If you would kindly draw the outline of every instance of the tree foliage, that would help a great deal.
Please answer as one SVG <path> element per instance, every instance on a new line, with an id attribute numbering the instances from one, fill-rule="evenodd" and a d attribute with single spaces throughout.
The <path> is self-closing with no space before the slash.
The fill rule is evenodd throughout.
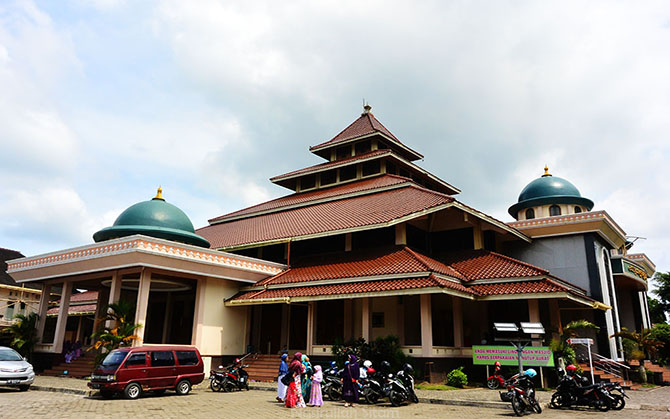
<path id="1" fill-rule="evenodd" d="M 391 364 L 391 368 L 398 371 L 404 364 L 411 361 L 409 357 L 401 350 L 400 342 L 398 336 L 390 335 L 385 337 L 379 337 L 371 342 L 366 342 L 364 338 L 352 339 L 346 342 L 336 342 L 332 347 L 332 351 L 339 366 L 343 366 L 347 358 L 348 353 L 354 353 L 359 359 L 370 360 L 377 368 L 382 361 L 387 361 Z"/>
<path id="2" fill-rule="evenodd" d="M 652 324 L 661 324 L 666 322 L 666 315 L 663 307 L 659 300 L 648 296 L 648 303 L 650 316 Z"/>
<path id="3" fill-rule="evenodd" d="M 576 364 L 576 354 L 574 350 L 567 342 L 568 338 L 577 337 L 582 332 L 589 330 L 599 331 L 600 328 L 596 325 L 586 320 L 582 319 L 583 320 L 576 320 L 569 323 L 563 328 L 563 333 L 559 339 L 553 339 L 550 344 L 550 348 L 553 353 L 558 365 L 560 365 L 559 359 L 563 359 L 565 364 Z"/>
<path id="4" fill-rule="evenodd" d="M 659 297 L 659 304 L 664 313 L 670 313 L 670 272 L 656 272 L 653 278 L 653 281 L 656 288 L 652 292 Z"/>
<path id="5" fill-rule="evenodd" d="M 134 323 L 135 305 L 126 301 L 120 301 L 117 303 L 106 306 L 106 315 L 96 319 L 94 330 L 98 330 L 91 335 L 95 342 L 88 350 L 98 350 L 95 362 L 98 366 L 107 354 L 113 350 L 125 346 L 131 346 L 134 339 L 139 339 L 135 332 L 143 326 Z M 99 328 L 102 323 L 105 323 L 105 327 Z"/>
<path id="6" fill-rule="evenodd" d="M 23 356 L 31 360 L 33 349 L 38 340 L 36 332 L 36 328 L 39 317 L 37 313 L 31 313 L 27 315 L 21 314 L 17 314 L 13 317 L 18 320 L 6 328 L 6 332 L 10 334 L 11 338 L 10 346 L 11 346 Z"/>

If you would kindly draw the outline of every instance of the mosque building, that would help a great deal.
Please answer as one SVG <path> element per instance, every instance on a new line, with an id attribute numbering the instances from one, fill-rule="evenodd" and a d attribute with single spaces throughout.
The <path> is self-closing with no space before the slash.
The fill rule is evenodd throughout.
<path id="1" fill-rule="evenodd" d="M 647 281 L 656 268 L 644 254 L 629 254 L 627 236 L 605 211 L 591 211 L 594 205 L 569 182 L 546 173 L 526 186 L 510 210 L 514 222 L 503 222 L 457 200 L 460 190 L 414 163 L 424 156 L 399 140 L 366 107 L 360 117 L 330 140 L 309 148 L 325 162 L 273 177 L 271 181 L 292 191 L 285 196 L 209 220 L 209 225 L 196 230 L 184 212 L 164 200 L 161 191 L 151 200 L 135 204 L 122 213 L 113 225 L 94 234 L 95 243 L 8 262 L 8 272 L 20 283 L 40 284 L 44 290 L 60 289 L 62 297 L 53 326 L 39 321 L 39 351 L 54 358 L 61 352 L 71 290 L 98 291 L 97 315 L 105 305 L 123 299 L 136 303 L 136 322 L 142 324 L 138 343 L 196 344 L 207 361 L 250 351 L 273 355 L 284 349 L 328 357 L 333 343 L 363 336 L 368 341 L 388 335 L 397 335 L 404 351 L 413 357 L 447 363 L 472 360 L 472 346 L 492 343 L 493 322 L 542 321 L 550 336 L 557 336 L 570 320 L 586 318 L 602 326 L 596 337 L 596 350 L 606 357 L 621 360 L 621 347 L 610 335 L 623 327 L 636 330 L 650 325 L 646 301 Z M 38 311 L 45 314 L 50 307 L 48 299 L 42 298 Z"/>

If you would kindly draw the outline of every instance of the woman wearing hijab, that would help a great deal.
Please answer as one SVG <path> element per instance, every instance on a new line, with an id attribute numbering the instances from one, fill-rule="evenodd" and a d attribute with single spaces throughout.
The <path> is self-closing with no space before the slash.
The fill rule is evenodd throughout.
<path id="1" fill-rule="evenodd" d="M 358 402 L 358 382 L 360 371 L 356 356 L 353 354 L 349 354 L 347 363 L 343 371 L 343 390 L 342 395 L 345 401 L 345 407 L 353 406 L 353 403 Z"/>
<path id="2" fill-rule="evenodd" d="M 313 373 L 313 370 L 308 356 L 304 355 L 302 357 L 302 364 L 304 368 L 301 378 L 302 387 L 301 388 L 303 397 L 305 400 L 309 400 L 311 389 L 311 377 Z"/>
<path id="3" fill-rule="evenodd" d="M 296 352 L 291 363 L 288 367 L 288 373 L 294 378 L 290 383 L 286 393 L 285 406 L 289 408 L 298 407 L 306 407 L 301 389 L 301 381 L 300 377 L 303 372 L 302 355 L 300 352 Z"/>
<path id="4" fill-rule="evenodd" d="M 288 356 L 287 352 L 281 355 L 281 361 L 278 373 L 278 379 L 277 396 L 276 400 L 279 402 L 284 402 L 287 387 L 283 384 L 282 380 L 285 375 L 288 374 L 289 370 L 288 364 L 287 362 Z"/>

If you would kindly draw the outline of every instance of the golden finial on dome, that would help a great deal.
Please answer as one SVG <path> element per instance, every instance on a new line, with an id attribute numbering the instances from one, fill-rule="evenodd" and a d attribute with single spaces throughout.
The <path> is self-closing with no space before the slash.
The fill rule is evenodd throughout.
<path id="1" fill-rule="evenodd" d="M 164 199 L 162 195 L 162 188 L 160 185 L 157 190 L 157 194 L 156 195 L 153 199 L 161 200 L 165 200 Z"/>
<path id="2" fill-rule="evenodd" d="M 545 164 L 544 171 L 544 175 L 543 173 L 542 177 L 551 176 L 552 176 L 549 172 L 548 166 L 546 165 Z"/>

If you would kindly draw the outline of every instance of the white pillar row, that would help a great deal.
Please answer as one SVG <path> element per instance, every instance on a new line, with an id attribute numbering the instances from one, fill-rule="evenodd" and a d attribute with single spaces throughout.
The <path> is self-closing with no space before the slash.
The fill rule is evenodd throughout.
<path id="1" fill-rule="evenodd" d="M 38 309 L 38 314 L 39 318 L 36 327 L 37 331 L 36 332 L 37 338 L 39 342 L 43 342 L 43 338 L 47 315 L 50 296 L 52 287 L 51 284 L 43 283 L 42 288 Z"/>
<path id="2" fill-rule="evenodd" d="M 147 269 L 143 269 L 140 275 L 139 285 L 137 298 L 135 323 L 141 325 L 141 327 L 137 329 L 136 334 L 138 337 L 133 344 L 135 346 L 139 346 L 143 344 L 146 325 L 146 320 L 147 314 L 151 280 L 151 271 Z"/>
<path id="3" fill-rule="evenodd" d="M 59 309 L 53 346 L 53 352 L 58 353 L 62 352 L 64 340 L 64 336 L 66 329 L 70 299 L 72 290 L 72 282 L 67 281 L 62 284 L 61 301 Z"/>
<path id="4" fill-rule="evenodd" d="M 314 341 L 315 337 L 316 315 L 316 303 L 312 301 L 308 302 L 307 321 L 307 344 L 306 350 L 307 354 L 312 355 L 313 351 Z"/>
<path id="5" fill-rule="evenodd" d="M 463 332 L 463 326 L 462 303 L 462 299 L 454 296 L 452 296 L 453 325 L 454 341 L 454 347 L 459 348 L 463 347 L 464 343 Z"/>
<path id="6" fill-rule="evenodd" d="M 432 319 L 431 298 L 431 294 L 420 294 L 421 336 L 422 357 L 431 357 L 432 355 L 433 340 L 432 333 Z"/>
<path id="7" fill-rule="evenodd" d="M 362 300 L 362 325 L 361 334 L 363 338 L 367 342 L 369 342 L 371 338 L 371 326 L 370 322 L 371 318 L 371 297 L 364 297 Z"/>

